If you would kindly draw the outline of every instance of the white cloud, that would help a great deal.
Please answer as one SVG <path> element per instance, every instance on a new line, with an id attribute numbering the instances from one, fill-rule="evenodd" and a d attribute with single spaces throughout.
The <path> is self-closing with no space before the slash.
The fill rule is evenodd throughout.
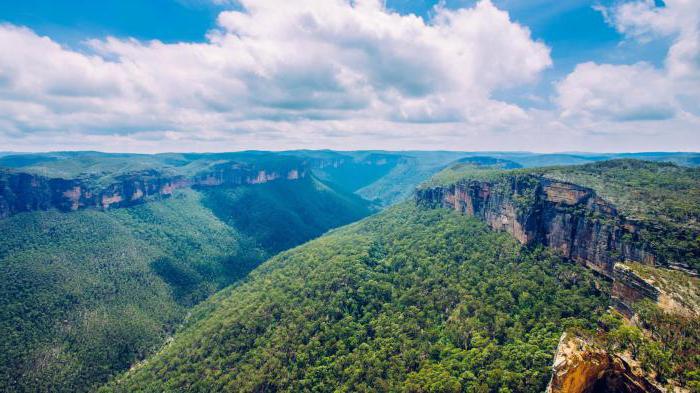
<path id="1" fill-rule="evenodd" d="M 584 117 L 590 119 L 599 118 L 618 121 L 666 119 L 686 113 L 700 113 L 698 103 L 700 99 L 700 2 L 696 0 L 667 0 L 665 7 L 656 7 L 653 0 L 638 0 L 618 4 L 611 8 L 600 8 L 608 22 L 628 38 L 645 42 L 658 37 L 672 37 L 673 43 L 669 49 L 663 68 L 656 68 L 646 63 L 627 65 L 617 65 L 586 63 L 578 65 L 575 70 L 556 85 L 557 95 L 556 100 L 564 117 L 577 118 Z"/>
<path id="2" fill-rule="evenodd" d="M 697 0 L 666 0 L 664 6 L 656 6 L 655 0 L 636 0 L 619 3 L 609 8 L 597 7 L 604 15 L 607 21 L 621 33 L 635 39 L 647 40 L 659 35 L 669 35 L 686 32 L 692 30 L 697 30 L 700 21 L 699 6 Z"/>
<path id="3" fill-rule="evenodd" d="M 309 121 L 323 122 L 362 119 L 396 122 L 447 122 L 476 121 L 486 125 L 525 116 L 520 108 L 490 99 L 492 91 L 531 82 L 552 63 L 546 45 L 532 40 L 527 29 L 509 20 L 508 15 L 485 0 L 471 8 L 458 10 L 438 8 L 432 21 L 390 12 L 376 0 L 299 0 L 293 1 L 241 0 L 242 11 L 229 11 L 219 14 L 218 27 L 209 33 L 207 42 L 169 44 L 112 38 L 88 41 L 88 51 L 70 50 L 28 29 L 9 25 L 0 25 L 0 100 L 5 103 L 0 110 L 6 134 L 15 129 L 27 133 L 59 131 L 93 134 L 128 134 L 164 131 L 196 135 L 246 134 L 246 121 L 264 121 L 269 124 Z M 283 127 L 272 127 L 271 133 L 299 132 Z"/>
<path id="4" fill-rule="evenodd" d="M 665 75 L 647 63 L 639 63 L 632 65 L 621 65 L 597 64 L 589 62 L 578 65 L 573 72 L 557 85 L 557 103 L 562 109 L 563 117 L 575 117 L 580 116 L 618 121 L 667 119 L 674 116 L 676 105 L 671 85 Z"/>
<path id="5" fill-rule="evenodd" d="M 28 29 L 11 25 L 0 25 L 0 150 L 95 149 L 116 151 L 213 150 L 315 148 L 455 149 L 474 150 L 581 150 L 650 149 L 661 144 L 668 149 L 700 148 L 700 140 L 691 146 L 686 142 L 698 128 L 697 118 L 687 113 L 696 95 L 690 87 L 685 95 L 665 92 L 697 77 L 697 51 L 691 39 L 673 46 L 663 71 L 641 63 L 624 67 L 584 64 L 559 85 L 558 102 L 566 116 L 560 117 L 558 112 L 530 110 L 493 98 L 496 92 L 536 82 L 542 71 L 552 65 L 549 47 L 532 39 L 527 28 L 510 20 L 508 14 L 484 0 L 469 8 L 454 10 L 437 7 L 430 20 L 390 12 L 377 0 L 241 0 L 241 11 L 224 11 L 204 43 L 168 43 L 111 38 L 89 40 L 79 49 L 65 47 Z M 675 116 L 663 124 L 673 131 L 660 134 L 657 122 L 637 121 L 655 109 L 656 118 Z M 661 34 L 655 26 L 644 34 Z M 681 27 L 667 34 L 680 35 Z"/>

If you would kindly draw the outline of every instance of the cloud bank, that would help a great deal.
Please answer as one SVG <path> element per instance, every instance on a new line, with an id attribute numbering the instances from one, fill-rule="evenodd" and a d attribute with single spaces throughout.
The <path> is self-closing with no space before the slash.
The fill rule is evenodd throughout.
<path id="1" fill-rule="evenodd" d="M 98 148 L 104 150 L 162 151 L 312 148 L 419 148 L 560 150 L 623 142 L 631 149 L 647 149 L 665 136 L 653 122 L 673 122 L 675 136 L 692 134 L 698 125 L 695 108 L 698 91 L 698 13 L 693 0 L 671 0 L 661 12 L 645 1 L 635 2 L 604 10 L 607 19 L 621 32 L 636 40 L 657 34 L 676 37 L 663 70 L 644 63 L 629 65 L 582 64 L 556 86 L 555 109 L 545 111 L 529 109 L 494 98 L 495 93 L 536 83 L 542 72 L 552 66 L 549 47 L 487 0 L 479 1 L 473 7 L 453 10 L 437 6 L 430 20 L 388 11 L 379 0 L 241 0 L 241 11 L 223 11 L 204 43 L 166 43 L 109 37 L 86 41 L 81 48 L 67 48 L 22 26 L 0 25 L 0 142 L 5 148 L 26 150 Z M 636 146 L 623 141 L 633 128 L 644 136 Z M 688 82 L 695 88 L 680 90 Z"/>
<path id="2" fill-rule="evenodd" d="M 692 117 L 698 114 L 700 98 L 700 3 L 696 0 L 667 0 L 665 7 L 657 7 L 653 0 L 642 0 L 618 4 L 610 8 L 599 8 L 608 22 L 628 38 L 644 42 L 663 37 L 673 39 L 662 68 L 658 68 L 644 62 L 628 65 L 618 65 L 589 63 L 581 64 L 557 86 L 557 101 L 565 116 L 578 116 L 619 121 L 644 120 L 662 120 L 677 117 Z"/>

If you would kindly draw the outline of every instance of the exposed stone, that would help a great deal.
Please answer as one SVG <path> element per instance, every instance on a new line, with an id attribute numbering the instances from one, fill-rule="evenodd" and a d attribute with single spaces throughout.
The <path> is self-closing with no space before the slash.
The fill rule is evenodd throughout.
<path id="1" fill-rule="evenodd" d="M 0 220 L 20 212 L 55 209 L 66 212 L 90 207 L 104 209 L 130 206 L 154 198 L 168 197 L 177 189 L 194 187 L 231 186 L 247 184 L 260 184 L 280 179 L 295 180 L 306 177 L 309 168 L 298 162 L 292 162 L 287 165 L 279 164 L 272 170 L 234 162 L 226 162 L 215 166 L 190 178 L 177 175 L 168 175 L 152 170 L 130 173 L 116 177 L 113 183 L 103 186 L 94 185 L 90 178 L 72 179 L 48 178 L 38 175 L 13 171 L 0 171 Z"/>
<path id="2" fill-rule="evenodd" d="M 623 264 L 617 263 L 614 267 L 614 279 L 611 297 L 613 305 L 620 311 L 628 317 L 632 317 L 634 313 L 632 306 L 634 303 L 645 298 L 658 302 L 661 294 L 660 290 L 649 282 L 633 272 L 631 269 Z"/>
<path id="3" fill-rule="evenodd" d="M 612 304 L 620 311 L 632 319 L 634 312 L 631 305 L 642 299 L 650 299 L 666 311 L 696 315 L 674 297 L 665 292 L 651 279 L 645 279 L 623 263 L 636 263 L 643 267 L 665 271 L 674 267 L 671 262 L 660 260 L 655 256 L 652 245 L 645 242 L 641 234 L 648 230 L 645 223 L 625 218 L 612 204 L 601 198 L 591 189 L 534 175 L 519 175 L 515 174 L 490 181 L 465 180 L 451 185 L 419 189 L 416 193 L 416 203 L 421 206 L 449 208 L 481 219 L 494 229 L 506 231 L 525 245 L 535 244 L 547 246 L 567 258 L 581 263 L 613 281 Z M 624 354 L 611 354 L 578 338 L 562 336 L 553 367 L 553 375 L 547 393 L 560 393 L 625 392 L 629 393 L 662 392 L 663 389 L 651 382 L 654 378 L 647 376 L 641 368 Z"/>
<path id="4" fill-rule="evenodd" d="M 508 232 L 524 245 L 539 244 L 549 247 L 564 257 L 580 263 L 613 281 L 612 303 L 623 315 L 632 316 L 632 303 L 645 298 L 651 299 L 668 310 L 682 310 L 681 306 L 651 283 L 638 276 L 620 263 L 627 262 L 664 266 L 655 256 L 651 247 L 640 236 L 644 224 L 626 218 L 619 213 L 615 206 L 601 198 L 591 189 L 534 175 L 515 175 L 490 182 L 471 180 L 459 182 L 451 185 L 420 189 L 416 191 L 416 203 L 423 206 L 449 208 L 481 219 L 495 229 Z"/>
<path id="5" fill-rule="evenodd" d="M 483 181 L 464 181 L 452 185 L 417 190 L 417 203 L 426 206 L 440 206 L 456 210 L 482 219 L 495 229 L 508 231 L 523 244 L 542 244 L 556 250 L 564 256 L 581 263 L 609 278 L 613 279 L 613 269 L 616 262 L 631 260 L 649 264 L 655 263 L 654 256 L 639 236 L 638 223 L 632 222 L 619 215 L 614 206 L 596 195 L 592 189 L 535 176 L 514 176 L 506 180 L 495 183 Z"/>
<path id="6" fill-rule="evenodd" d="M 571 337 L 565 333 L 561 339 L 553 363 L 551 379 L 546 391 L 548 393 L 585 393 L 608 392 L 637 393 L 661 393 L 663 390 L 650 381 L 638 367 L 634 367 L 630 362 L 617 355 L 612 355 L 578 337 Z"/>

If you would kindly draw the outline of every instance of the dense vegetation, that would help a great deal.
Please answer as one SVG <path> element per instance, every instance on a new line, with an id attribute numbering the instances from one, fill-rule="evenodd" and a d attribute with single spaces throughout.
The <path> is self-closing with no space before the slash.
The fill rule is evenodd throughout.
<path id="1" fill-rule="evenodd" d="M 593 189 L 618 207 L 630 218 L 645 220 L 659 220 L 682 223 L 694 226 L 700 226 L 700 169 L 683 167 L 668 163 L 658 163 L 626 159 L 603 162 L 581 166 L 551 168 L 539 171 L 547 176 L 585 186 Z"/>
<path id="2" fill-rule="evenodd" d="M 411 195 L 416 185 L 442 169 L 447 165 L 469 154 L 464 152 L 424 151 L 390 152 L 384 151 L 356 151 L 340 152 L 324 150 L 320 151 L 312 151 L 302 150 L 283 153 L 308 160 L 313 168 L 314 174 L 327 183 L 335 185 L 341 189 L 355 193 L 382 206 L 388 206 L 402 201 Z"/>
<path id="3" fill-rule="evenodd" d="M 541 392 L 547 384 L 553 351 L 563 330 L 570 326 L 589 328 L 606 307 L 605 297 L 596 290 L 589 272 L 540 250 L 525 251 L 508 235 L 491 231 L 482 223 L 446 210 L 420 210 L 409 204 L 402 204 L 364 221 L 339 230 L 271 259 L 249 275 L 245 282 L 230 287 L 196 308 L 181 332 L 157 354 L 106 387 L 101 391 L 174 391 L 261 391 L 374 392 L 378 391 L 443 392 L 475 391 L 482 392 Z"/>
<path id="4" fill-rule="evenodd" d="M 453 152 L 404 152 L 403 157 L 386 175 L 356 191 L 357 194 L 369 200 L 377 201 L 385 207 L 405 200 L 412 194 L 416 186 L 444 168 L 451 163 L 463 157 L 469 153 Z"/>
<path id="5" fill-rule="evenodd" d="M 480 392 L 541 391 L 548 377 L 551 358 L 560 333 L 567 328 L 593 337 L 612 351 L 634 351 L 644 368 L 656 372 L 660 381 L 675 380 L 699 390 L 697 319 L 668 316 L 656 309 L 639 304 L 640 327 L 632 327 L 602 313 L 606 298 L 595 290 L 589 273 L 541 250 L 522 250 L 508 235 L 489 232 L 482 223 L 444 211 L 422 211 L 405 204 L 271 259 L 242 282 L 237 282 L 268 257 L 370 213 L 367 203 L 351 192 L 387 206 L 408 196 L 414 185 L 455 161 L 429 184 L 446 184 L 470 177 L 498 181 L 514 176 L 529 178 L 544 176 L 588 186 L 620 207 L 622 213 L 643 223 L 643 236 L 662 258 L 700 266 L 700 170 L 627 159 L 572 167 L 503 170 L 534 163 L 595 161 L 608 156 L 540 155 L 525 153 L 496 153 L 495 157 L 455 152 L 294 152 L 280 154 L 261 152 L 205 154 L 118 155 L 87 152 L 0 156 L 0 165 L 49 176 L 80 177 L 105 185 L 121 174 L 147 169 L 190 176 L 231 160 L 282 168 L 292 161 L 311 166 L 316 177 L 231 188 L 218 187 L 179 191 L 170 199 L 109 211 L 86 210 L 73 213 L 43 212 L 23 213 L 0 221 L 0 373 L 0 391 L 89 391 L 160 347 L 197 303 L 181 332 L 155 356 L 103 389 L 107 391 L 207 391 L 221 389 L 249 391 L 475 391 Z M 696 155 L 658 154 L 648 158 L 692 163 Z M 679 281 L 675 272 L 655 278 L 672 286 Z M 697 301 L 697 294 L 674 289 L 687 301 Z M 201 301 L 233 283 L 210 300 Z"/>
<path id="6" fill-rule="evenodd" d="M 638 361 L 644 370 L 655 376 L 656 380 L 664 386 L 673 381 L 675 385 L 685 386 L 695 393 L 700 392 L 700 277 L 690 275 L 680 271 L 627 262 L 626 265 L 638 275 L 663 291 L 670 299 L 661 301 L 662 306 L 647 299 L 637 302 L 633 306 L 636 314 L 635 323 L 624 323 L 623 319 L 608 315 L 602 318 L 599 331 L 582 333 L 591 337 L 609 351 L 618 352 L 625 352 Z"/>
<path id="7" fill-rule="evenodd" d="M 250 237 L 256 239 L 270 255 L 297 245 L 321 234 L 327 229 L 336 227 L 341 223 L 348 223 L 362 218 L 370 213 L 367 202 L 354 195 L 331 188 L 312 177 L 308 177 L 291 182 L 272 182 L 259 185 L 228 188 L 219 187 L 201 190 L 205 196 L 203 203 L 220 219 Z"/>
<path id="8" fill-rule="evenodd" d="M 83 391 L 124 369 L 160 345 L 193 305 L 245 275 L 262 261 L 279 250 L 299 244 L 332 228 L 358 219 L 370 213 L 365 202 L 331 189 L 311 177 L 295 181 L 279 181 L 237 188 L 213 188 L 200 191 L 183 190 L 167 200 L 107 211 L 85 210 L 72 213 L 46 212 L 23 213 L 0 221 L 0 372 L 0 391 Z"/>

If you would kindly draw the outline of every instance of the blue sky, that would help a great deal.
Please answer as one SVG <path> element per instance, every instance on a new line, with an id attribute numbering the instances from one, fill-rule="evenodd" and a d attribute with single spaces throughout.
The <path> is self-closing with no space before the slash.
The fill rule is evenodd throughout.
<path id="1" fill-rule="evenodd" d="M 110 35 L 125 37 L 133 37 L 146 40 L 155 39 L 167 42 L 188 41 L 203 41 L 206 32 L 213 27 L 218 12 L 225 8 L 205 1 L 143 0 L 105 0 L 101 1 L 81 0 L 23 0 L 0 2 L 0 19 L 11 23 L 30 27 L 40 34 L 48 35 L 62 42 L 72 44 L 81 41 L 87 37 L 98 37 Z"/>
<path id="2" fill-rule="evenodd" d="M 86 38 L 96 38 L 108 36 L 131 37 L 143 40 L 157 39 L 169 43 L 183 41 L 201 42 L 205 40 L 206 32 L 215 27 L 217 15 L 223 10 L 239 8 L 234 4 L 219 4 L 205 0 L 104 0 L 100 1 L 82 0 L 24 0 L 0 2 L 0 20 L 29 27 L 41 34 L 47 35 L 67 45 L 76 45 Z M 622 36 L 611 26 L 605 22 L 600 12 L 592 8 L 601 1 L 581 0 L 554 1 L 550 0 L 495 0 L 494 4 L 507 11 L 514 20 L 526 26 L 532 31 L 533 37 L 544 41 L 552 47 L 552 56 L 559 69 L 571 68 L 578 62 L 589 60 L 604 62 L 622 62 L 633 60 L 662 61 L 665 54 L 664 47 L 645 46 L 641 47 L 619 46 Z M 415 14 L 428 19 L 438 0 L 387 0 L 387 7 L 403 14 Z M 444 3 L 447 8 L 467 7 L 474 5 L 474 0 L 452 0 Z"/>
<path id="3" fill-rule="evenodd" d="M 332 54 L 344 59 L 330 64 L 308 63 L 302 58 L 272 64 L 263 45 L 279 45 L 283 52 L 286 37 L 269 30 L 240 27 L 240 14 L 263 24 L 274 18 L 275 9 L 223 0 L 62 0 L 0 1 L 0 20 L 10 41 L 36 40 L 45 35 L 55 45 L 55 58 L 46 58 L 48 66 L 64 63 L 97 78 L 76 91 L 70 69 L 52 79 L 27 85 L 44 91 L 29 92 L 9 89 L 3 93 L 3 78 L 25 82 L 37 75 L 19 76 L 22 66 L 5 53 L 6 69 L 19 69 L 4 76 L 0 57 L 0 99 L 11 100 L 13 113 L 0 113 L 0 142 L 23 150 L 40 138 L 61 140 L 60 133 L 86 134 L 85 147 L 151 151 L 161 149 L 152 143 L 162 137 L 168 149 L 187 139 L 195 149 L 263 147 L 285 130 L 304 128 L 298 135 L 285 135 L 286 141 L 270 148 L 351 146 L 392 148 L 397 134 L 408 135 L 405 142 L 396 142 L 396 148 L 432 147 L 450 148 L 454 142 L 440 143 L 440 136 L 461 128 L 477 149 L 497 149 L 513 127 L 535 129 L 544 124 L 554 136 L 559 128 L 570 134 L 556 138 L 556 145 L 541 150 L 681 149 L 684 145 L 699 148 L 696 117 L 699 109 L 692 105 L 694 91 L 680 94 L 670 90 L 695 78 L 679 80 L 671 64 L 688 60 L 672 58 L 671 47 L 690 47 L 700 8 L 684 0 L 662 1 L 640 0 L 445 0 L 436 8 L 438 0 L 386 0 L 384 12 L 367 11 L 366 18 L 397 25 L 378 28 L 362 45 L 366 59 L 344 58 L 356 49 L 352 29 L 313 50 L 334 46 Z M 455 47 L 497 63 L 498 76 L 480 77 L 491 70 L 486 60 L 463 63 L 474 75 L 461 77 L 454 63 L 441 63 L 403 52 L 400 46 L 410 42 L 410 37 L 400 37 L 385 43 L 386 34 L 404 34 L 408 18 L 381 19 L 392 12 L 423 17 L 426 25 L 420 31 L 430 38 L 441 30 L 437 18 L 446 16 L 462 23 L 475 23 L 506 13 L 512 22 L 501 26 L 504 31 L 515 25 L 526 28 L 531 35 L 515 30 L 494 40 L 493 48 L 503 53 L 489 53 L 491 36 L 501 35 L 487 23 L 478 33 L 461 29 L 455 22 L 446 25 L 449 42 L 421 43 L 418 50 L 426 49 L 445 62 Z M 144 100 L 143 105 L 187 113 L 182 120 L 160 122 L 151 111 L 125 121 L 119 114 L 133 113 L 125 94 L 110 104 L 125 109 L 100 115 L 97 101 L 110 101 L 109 88 Z M 196 96 L 186 102 L 176 94 L 161 102 L 169 86 L 182 82 L 182 77 L 154 88 L 160 76 L 134 72 L 154 65 L 147 63 L 159 49 L 172 61 L 163 65 L 174 77 L 202 72 L 181 87 Z M 300 19 L 342 17 L 349 21 L 334 28 L 345 28 L 366 13 L 356 4 L 317 8 L 311 0 L 289 0 L 300 4 L 294 11 Z M 237 76 L 213 83 L 204 75 L 222 68 L 214 60 L 232 56 Z M 47 114 L 66 124 L 61 127 L 26 119 L 29 110 Z M 96 106 L 76 122 L 69 111 L 78 102 Z M 683 127 L 684 131 L 664 146 L 663 129 Z M 659 94 L 638 93 L 640 81 L 649 83 Z M 228 82 L 230 89 L 244 88 L 238 95 L 216 90 Z M 483 107 L 483 112 L 458 107 L 460 101 Z M 304 136 L 318 133 L 323 146 L 311 143 Z M 509 144 L 508 148 L 532 149 L 532 142 Z M 368 85 L 347 87 L 349 75 Z M 102 74 L 113 68 L 124 75 L 110 79 Z M 307 38 L 289 37 L 307 51 Z M 443 79 L 429 73 L 436 71 L 455 73 Z M 214 92 L 195 92 L 211 82 Z M 253 58 L 258 64 L 238 64 L 244 58 Z M 620 97 L 629 95 L 644 96 L 635 102 Z M 519 72 L 517 55 L 523 59 L 523 71 Z M 200 61 L 193 65 L 187 60 L 193 55 Z M 509 48 L 508 40 L 524 42 Z M 644 143 L 627 142 L 636 138 L 647 139 Z M 290 31 L 301 32 L 298 25 L 289 26 Z M 470 15 L 458 14 L 462 10 L 473 10 Z M 642 129 L 637 137 L 629 130 Z M 26 53 L 25 60 L 39 54 Z M 395 73 L 382 67 L 393 65 Z"/>
<path id="4" fill-rule="evenodd" d="M 203 41 L 208 30 L 214 27 L 218 13 L 224 10 L 240 8 L 234 4 L 219 4 L 205 0 L 104 0 L 100 1 L 82 0 L 24 0 L 0 2 L 0 20 L 30 27 L 40 34 L 45 34 L 67 44 L 74 44 L 88 37 L 101 37 L 109 35 L 147 40 L 155 39 L 167 42 L 190 41 Z M 530 28 L 535 38 L 543 40 L 553 47 L 553 59 L 569 63 L 588 58 L 601 61 L 623 61 L 632 58 L 661 62 L 664 55 L 663 49 L 634 48 L 635 50 L 615 50 L 622 37 L 612 26 L 606 24 L 600 12 L 594 10 L 592 6 L 606 2 L 586 0 L 496 0 L 493 4 L 507 11 L 514 20 Z M 439 0 L 387 0 L 387 7 L 403 14 L 412 13 L 427 18 Z M 476 2 L 472 0 L 452 0 L 442 4 L 449 8 L 471 6 Z"/>

